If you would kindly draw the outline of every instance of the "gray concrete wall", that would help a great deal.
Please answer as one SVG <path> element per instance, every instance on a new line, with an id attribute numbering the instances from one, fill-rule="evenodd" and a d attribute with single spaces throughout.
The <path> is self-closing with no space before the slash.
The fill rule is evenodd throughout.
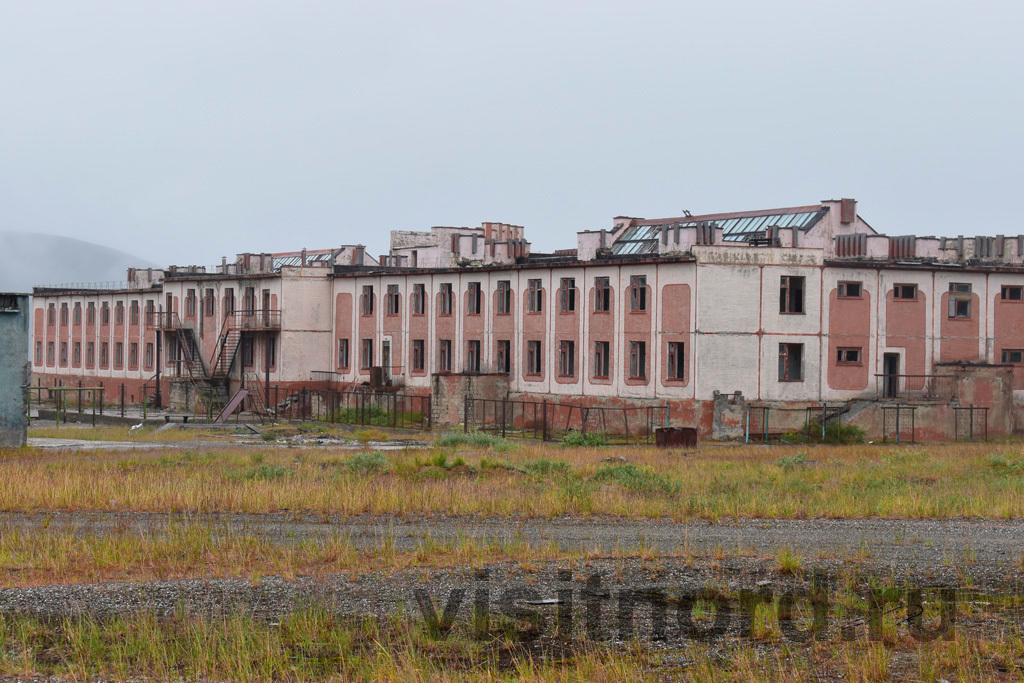
<path id="1" fill-rule="evenodd" d="M 0 448 L 16 448 L 25 445 L 27 434 L 27 408 L 25 398 L 25 388 L 29 383 L 30 369 L 28 361 L 29 307 L 29 296 L 16 294 L 14 307 L 10 305 L 9 295 L 0 293 Z"/>

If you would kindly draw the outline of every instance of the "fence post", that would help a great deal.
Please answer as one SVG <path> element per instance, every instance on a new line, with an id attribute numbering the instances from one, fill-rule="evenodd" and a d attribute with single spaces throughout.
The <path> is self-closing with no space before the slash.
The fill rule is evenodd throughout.
<path id="1" fill-rule="evenodd" d="M 397 428 L 399 421 L 398 416 L 399 412 L 398 409 L 399 397 L 397 393 L 395 393 L 392 400 L 393 406 L 393 418 L 392 420 L 393 428 Z"/>
<path id="2" fill-rule="evenodd" d="M 464 413 L 463 417 L 464 427 L 464 433 L 468 433 L 469 409 L 470 397 L 467 393 L 464 397 Z"/>
<path id="3" fill-rule="evenodd" d="M 100 384 L 100 398 L 99 413 L 102 417 L 104 409 L 104 403 L 105 389 L 102 382 Z"/>
<path id="4" fill-rule="evenodd" d="M 82 410 L 82 382 L 80 379 L 78 382 L 78 389 L 77 396 L 78 400 L 77 403 L 78 413 L 81 414 Z"/>
<path id="5" fill-rule="evenodd" d="M 125 384 L 122 382 L 120 386 L 120 417 L 125 417 Z"/>
<path id="6" fill-rule="evenodd" d="M 545 399 L 543 402 L 542 435 L 542 441 L 549 441 L 548 424 L 548 403 Z"/>
<path id="7" fill-rule="evenodd" d="M 507 394 L 502 400 L 502 423 L 501 421 L 502 437 L 505 438 L 506 436 L 506 431 L 507 409 Z"/>

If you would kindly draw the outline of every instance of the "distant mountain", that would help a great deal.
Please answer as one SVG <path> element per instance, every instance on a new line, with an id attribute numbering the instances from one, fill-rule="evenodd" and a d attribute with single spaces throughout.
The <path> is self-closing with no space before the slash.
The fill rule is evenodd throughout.
<path id="1" fill-rule="evenodd" d="M 44 234 L 0 231 L 0 291 L 30 292 L 34 286 L 41 286 L 74 283 L 118 282 L 125 281 L 128 267 L 149 267 L 155 264 L 121 251 L 73 238 Z"/>

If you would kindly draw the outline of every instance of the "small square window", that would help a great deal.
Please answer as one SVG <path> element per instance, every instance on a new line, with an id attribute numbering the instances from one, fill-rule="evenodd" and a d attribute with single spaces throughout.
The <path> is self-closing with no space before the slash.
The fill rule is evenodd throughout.
<path id="1" fill-rule="evenodd" d="M 838 296 L 841 298 L 861 298 L 862 292 L 862 284 L 859 282 L 840 282 L 838 285 Z"/>
<path id="2" fill-rule="evenodd" d="M 1003 300 L 1014 301 L 1020 301 L 1024 300 L 1024 287 L 1019 286 L 1003 285 L 1001 292 L 1001 297 Z"/>
<path id="3" fill-rule="evenodd" d="M 893 300 L 917 300 L 917 284 L 895 284 L 893 292 Z"/>
<path id="4" fill-rule="evenodd" d="M 854 348 L 850 347 L 841 347 L 837 349 L 837 364 L 860 364 L 861 360 L 861 348 L 859 347 Z"/>
<path id="5" fill-rule="evenodd" d="M 1002 352 L 1002 363 L 1018 365 L 1024 364 L 1024 349 L 1004 349 Z"/>

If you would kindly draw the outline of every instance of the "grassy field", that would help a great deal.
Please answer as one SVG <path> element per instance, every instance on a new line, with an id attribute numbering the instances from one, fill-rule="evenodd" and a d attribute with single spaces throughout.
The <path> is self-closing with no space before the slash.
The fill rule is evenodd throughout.
<path id="1" fill-rule="evenodd" d="M 902 636 L 892 619 L 883 624 L 881 641 L 830 638 L 797 645 L 783 643 L 771 608 L 757 614 L 759 634 L 752 641 L 720 643 L 713 647 L 689 641 L 671 650 L 638 641 L 617 646 L 567 636 L 530 640 L 511 637 L 506 627 L 498 626 L 487 632 L 456 630 L 439 640 L 421 622 L 403 617 L 389 621 L 342 619 L 323 609 L 302 608 L 273 623 L 240 612 L 214 618 L 179 614 L 166 619 L 143 613 L 100 620 L 83 616 L 54 620 L 0 618 L 0 672 L 12 675 L 59 675 L 75 680 L 122 680 L 144 676 L 150 680 L 315 681 L 663 681 L 667 680 L 739 682 L 829 680 L 874 683 L 891 680 L 1019 681 L 1024 650 L 1019 632 L 1011 628 L 998 635 L 967 635 L 920 644 Z"/>
<path id="2" fill-rule="evenodd" d="M 642 446 L 597 447 L 507 441 L 483 435 L 439 434 L 431 446 L 379 452 L 365 444 L 387 438 L 382 432 L 337 433 L 364 443 L 356 450 L 291 448 L 278 444 L 223 445 L 223 438 L 183 429 L 128 437 L 124 428 L 60 429 L 54 436 L 106 440 L 211 440 L 209 445 L 122 452 L 0 451 L 0 512 L 31 513 L 36 527 L 29 534 L 12 522 L 0 531 L 0 587 L 204 577 L 241 578 L 256 585 L 266 576 L 301 577 L 479 567 L 510 560 L 526 578 L 550 560 L 578 569 L 596 560 L 640 558 L 643 568 L 666 560 L 720 568 L 716 585 L 728 586 L 727 553 L 745 554 L 739 547 L 700 559 L 685 546 L 665 553 L 637 545 L 609 554 L 520 541 L 420 538 L 414 549 L 398 550 L 388 534 L 363 547 L 340 535 L 276 540 L 225 525 L 173 521 L 141 532 L 128 527 L 96 531 L 49 527 L 47 512 L 274 513 L 321 516 L 368 514 L 586 518 L 598 515 L 676 520 L 750 518 L 1014 519 L 1024 517 L 1024 444 L 1011 441 L 987 444 L 797 446 L 707 446 L 696 452 L 664 451 Z M 668 647 L 645 641 L 611 643 L 558 633 L 524 642 L 501 620 L 483 637 L 461 621 L 449 636 L 438 641 L 414 614 L 354 622 L 313 603 L 281 618 L 262 618 L 249 612 L 206 615 L 181 611 L 169 618 L 139 611 L 114 617 L 0 615 L 0 675 L 52 675 L 71 680 L 106 679 L 273 681 L 337 680 L 434 681 L 749 681 L 1020 680 L 1024 675 L 1024 639 L 1010 609 L 1008 618 L 983 618 L 976 603 L 959 603 L 957 637 L 928 643 L 910 638 L 898 615 L 883 616 L 880 641 L 831 636 L 801 645 L 781 634 L 778 599 L 755 608 L 749 638 L 677 642 Z M 863 600 L 854 594 L 854 576 L 871 562 L 846 564 L 831 601 L 837 619 L 857 617 Z M 773 557 L 747 558 L 766 567 L 775 581 L 799 580 L 812 559 L 780 547 Z M 694 619 L 714 619 L 713 605 L 694 610 Z M 286 428 L 271 433 L 274 439 L 299 432 Z M 1018 555 L 1007 560 L 1020 569 L 1023 559 Z M 880 578 L 863 575 L 859 585 Z"/>
<path id="3" fill-rule="evenodd" d="M 509 442 L 488 437 L 454 435 L 437 439 L 432 447 L 382 453 L 248 447 L 85 454 L 27 450 L 0 452 L 0 511 L 110 510 L 268 513 L 278 511 L 303 511 L 320 514 L 478 515 L 539 517 L 598 514 L 676 519 L 771 518 L 1019 518 L 1024 516 L 1024 446 L 1018 443 L 905 446 L 866 445 L 768 448 L 760 446 L 708 447 L 696 453 L 679 453 L 646 447 L 592 448 Z"/>

